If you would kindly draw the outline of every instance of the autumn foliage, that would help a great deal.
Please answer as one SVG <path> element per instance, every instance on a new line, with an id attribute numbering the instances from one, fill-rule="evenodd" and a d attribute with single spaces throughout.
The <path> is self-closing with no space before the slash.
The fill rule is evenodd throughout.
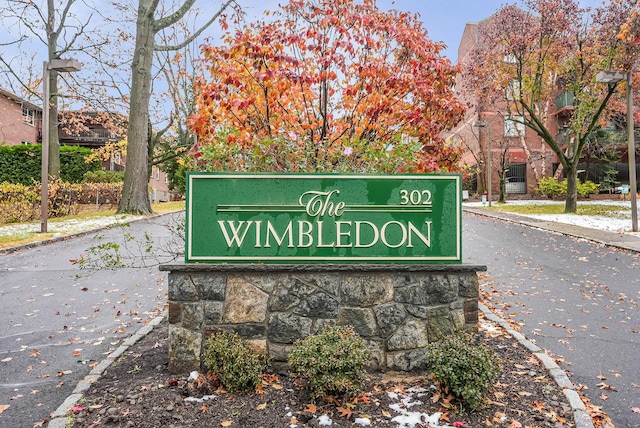
<path id="1" fill-rule="evenodd" d="M 190 118 L 190 126 L 198 136 L 199 147 L 194 155 L 202 169 L 266 169 L 280 171 L 324 171 L 328 170 L 428 172 L 457 169 L 457 150 L 444 145 L 439 133 L 457 124 L 465 110 L 452 91 L 456 68 L 439 54 L 444 46 L 431 41 L 417 16 L 395 11 L 384 12 L 376 8 L 374 0 L 292 0 L 276 12 L 270 22 L 257 22 L 225 35 L 222 46 L 203 45 L 203 74 L 196 82 L 197 113 Z"/>

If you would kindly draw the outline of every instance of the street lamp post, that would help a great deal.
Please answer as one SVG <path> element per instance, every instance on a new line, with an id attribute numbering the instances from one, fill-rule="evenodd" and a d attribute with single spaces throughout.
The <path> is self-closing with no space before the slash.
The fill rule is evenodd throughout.
<path id="1" fill-rule="evenodd" d="M 49 122 L 50 110 L 50 91 L 49 78 L 51 70 L 70 72 L 79 71 L 81 68 L 80 63 L 74 59 L 57 59 L 43 62 L 43 106 L 42 129 L 42 146 L 41 177 L 41 233 L 47 233 L 48 205 L 48 184 L 49 152 L 49 136 L 50 126 Z"/>
<path id="2" fill-rule="evenodd" d="M 490 123 L 486 121 L 476 121 L 472 123 L 474 127 L 482 128 L 486 127 L 487 129 L 488 146 L 487 165 L 487 173 L 486 171 L 487 179 L 487 192 L 488 206 L 491 207 L 492 201 L 492 171 L 491 140 Z"/>
<path id="3" fill-rule="evenodd" d="M 596 77 L 596 81 L 610 84 L 626 80 L 627 121 L 628 141 L 628 155 L 629 183 L 631 199 L 632 221 L 632 231 L 637 233 L 638 229 L 637 206 L 637 192 L 636 169 L 635 149 L 634 128 L 633 105 L 632 80 L 632 72 L 612 71 L 600 71 Z"/>

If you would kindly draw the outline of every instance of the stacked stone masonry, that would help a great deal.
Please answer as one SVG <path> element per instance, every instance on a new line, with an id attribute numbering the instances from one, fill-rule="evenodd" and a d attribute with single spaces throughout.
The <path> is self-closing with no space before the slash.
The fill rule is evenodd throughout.
<path id="1" fill-rule="evenodd" d="M 485 266 L 455 265 L 346 265 L 342 266 L 314 265 L 232 265 L 178 264 L 161 266 L 161 270 L 169 271 L 169 368 L 173 373 L 204 369 L 202 363 L 208 337 L 216 330 L 234 331 L 271 355 L 275 361 L 285 361 L 293 343 L 319 331 L 328 325 L 351 325 L 371 349 L 370 369 L 410 371 L 423 368 L 426 345 L 458 329 L 477 331 L 479 286 L 476 272 L 487 270 Z"/>

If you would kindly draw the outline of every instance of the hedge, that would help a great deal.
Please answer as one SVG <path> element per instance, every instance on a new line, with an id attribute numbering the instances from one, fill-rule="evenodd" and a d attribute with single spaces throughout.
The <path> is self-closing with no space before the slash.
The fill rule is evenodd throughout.
<path id="1" fill-rule="evenodd" d="M 49 217 L 55 217 L 76 214 L 80 204 L 91 204 L 102 205 L 109 204 L 112 208 L 118 205 L 121 198 L 122 190 L 122 183 L 90 183 L 76 184 L 66 183 L 59 180 L 54 180 L 48 185 L 49 195 Z M 0 184 L 0 223 L 25 222 L 38 219 L 40 215 L 41 189 L 39 184 L 27 186 L 5 182 Z"/>
<path id="2" fill-rule="evenodd" d="M 30 185 L 36 182 L 40 182 L 41 176 L 41 145 L 24 145 L 8 146 L 0 145 L 0 182 L 6 182 L 14 184 Z M 64 182 L 73 183 L 79 183 L 83 181 L 84 174 L 89 171 L 101 170 L 101 165 L 99 160 L 88 163 L 84 160 L 91 152 L 89 148 L 62 145 L 60 149 L 60 177 Z"/>

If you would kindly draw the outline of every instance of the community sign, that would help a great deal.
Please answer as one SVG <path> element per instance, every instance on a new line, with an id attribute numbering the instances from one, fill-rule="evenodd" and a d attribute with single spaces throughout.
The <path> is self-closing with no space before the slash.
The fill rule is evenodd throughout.
<path id="1" fill-rule="evenodd" d="M 428 263 L 461 263 L 461 175 L 455 175 L 258 174 L 190 172 L 187 177 L 185 262 L 218 263 L 394 263 L 415 264 Z"/>

